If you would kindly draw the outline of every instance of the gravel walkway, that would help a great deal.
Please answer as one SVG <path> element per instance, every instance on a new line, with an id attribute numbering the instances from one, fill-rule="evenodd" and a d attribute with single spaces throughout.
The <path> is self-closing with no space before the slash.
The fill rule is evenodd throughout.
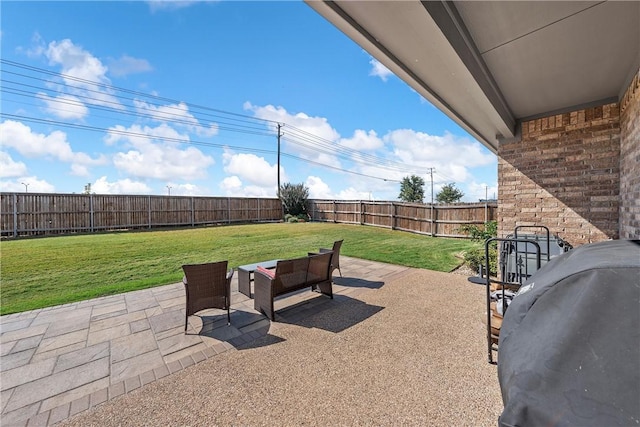
<path id="1" fill-rule="evenodd" d="M 339 303 L 294 323 L 273 323 L 268 335 L 236 350 L 226 352 L 117 398 L 67 420 L 61 425 L 74 426 L 192 425 L 204 426 L 395 425 L 427 426 L 440 425 L 494 426 L 502 409 L 496 367 L 486 362 L 484 288 L 468 282 L 464 276 L 423 270 L 411 270 L 408 274 L 390 281 L 379 289 L 368 289 L 355 297 L 337 296 Z"/>

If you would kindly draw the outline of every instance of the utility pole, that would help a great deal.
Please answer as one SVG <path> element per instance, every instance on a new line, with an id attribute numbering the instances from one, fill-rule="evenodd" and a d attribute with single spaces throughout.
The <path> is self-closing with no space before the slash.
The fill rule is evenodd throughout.
<path id="1" fill-rule="evenodd" d="M 280 161 L 281 151 L 280 147 L 281 143 L 281 136 L 283 136 L 283 134 L 281 134 L 281 129 L 284 125 L 277 123 L 277 186 L 278 184 L 277 192 L 277 196 L 279 200 L 280 198 L 280 190 L 281 186 L 280 177 Z"/>

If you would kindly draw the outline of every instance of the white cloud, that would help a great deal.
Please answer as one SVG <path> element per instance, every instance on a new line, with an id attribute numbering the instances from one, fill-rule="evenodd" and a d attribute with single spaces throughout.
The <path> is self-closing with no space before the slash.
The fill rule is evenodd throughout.
<path id="1" fill-rule="evenodd" d="M 309 189 L 309 199 L 346 200 L 369 200 L 373 198 L 373 191 L 363 191 L 350 187 L 342 190 L 337 193 L 333 193 L 330 188 L 320 177 L 314 176 L 309 176 L 305 182 L 305 186 Z"/>
<path id="2" fill-rule="evenodd" d="M 115 108 L 123 108 L 119 101 L 113 94 L 113 90 L 108 87 L 111 82 L 107 76 L 108 68 L 95 56 L 81 46 L 74 44 L 69 38 L 61 41 L 52 41 L 45 47 L 42 39 L 38 36 L 35 41 L 36 46 L 28 52 L 33 56 L 45 56 L 48 60 L 50 65 L 57 65 L 61 66 L 62 79 L 66 85 L 64 89 L 78 96 L 86 96 L 93 104 L 104 105 Z"/>
<path id="3" fill-rule="evenodd" d="M 368 132 L 357 129 L 351 138 L 342 138 L 339 140 L 339 144 L 350 149 L 366 151 L 374 151 L 383 148 L 384 144 L 382 140 L 378 137 L 376 132 L 372 130 Z"/>
<path id="4" fill-rule="evenodd" d="M 136 125 L 126 128 L 120 125 L 110 128 L 109 133 L 105 138 L 106 143 L 112 145 L 119 142 L 125 142 L 133 148 L 129 151 L 116 153 L 113 157 L 113 163 L 120 170 L 132 176 L 142 178 L 153 178 L 165 181 L 182 179 L 183 180 L 199 179 L 207 177 L 207 168 L 214 163 L 214 159 L 191 145 L 181 149 L 180 141 L 189 142 L 188 136 L 179 134 L 176 130 L 165 124 L 153 128 Z"/>
<path id="5" fill-rule="evenodd" d="M 491 199 L 497 196 L 497 184 L 490 185 L 485 183 L 478 183 L 474 181 L 466 185 L 467 189 L 464 199 L 465 201 L 475 202 L 486 198 Z"/>
<path id="6" fill-rule="evenodd" d="M 36 96 L 45 102 L 47 112 L 63 119 L 82 119 L 88 115 L 89 111 L 85 104 L 77 97 L 72 95 L 64 94 L 53 98 L 44 93 L 40 93 Z"/>
<path id="7" fill-rule="evenodd" d="M 200 136 L 210 137 L 215 136 L 218 132 L 218 124 L 212 123 L 207 127 L 202 126 L 199 122 L 188 110 L 188 105 L 183 102 L 177 104 L 173 104 L 160 106 L 155 105 L 139 100 L 133 100 L 134 104 L 139 113 L 150 115 L 153 120 L 163 123 L 170 122 L 175 125 L 183 128 Z"/>
<path id="8" fill-rule="evenodd" d="M 133 181 L 127 178 L 127 179 L 120 180 L 113 182 L 109 182 L 106 176 L 103 176 L 93 183 L 91 189 L 92 192 L 98 194 L 148 194 L 152 191 L 145 183 L 141 182 Z"/>
<path id="9" fill-rule="evenodd" d="M 156 12 L 158 11 L 165 10 L 169 11 L 183 8 L 188 7 L 202 0 L 195 1 L 183 0 L 148 0 L 147 2 L 152 12 Z"/>
<path id="10" fill-rule="evenodd" d="M 0 151 L 0 178 L 6 178 L 26 176 L 27 172 L 27 166 L 22 162 L 18 162 L 14 161 L 10 155 L 6 152 Z"/>
<path id="11" fill-rule="evenodd" d="M 394 154 L 398 160 L 409 165 L 425 168 L 435 167 L 439 180 L 463 182 L 471 178 L 469 168 L 488 165 L 496 162 L 496 157 L 488 153 L 484 152 L 480 144 L 467 138 L 461 138 L 448 133 L 443 136 L 436 136 L 408 129 L 400 129 L 388 133 L 383 139 L 388 144 L 392 144 Z M 427 173 L 422 173 L 421 176 L 425 177 Z"/>
<path id="12" fill-rule="evenodd" d="M 209 191 L 206 189 L 190 183 L 180 184 L 170 182 L 168 185 L 171 189 L 171 195 L 191 196 L 210 195 Z"/>
<path id="13" fill-rule="evenodd" d="M 386 82 L 390 76 L 394 75 L 390 70 L 381 63 L 372 57 L 369 62 L 372 67 L 369 73 L 370 76 L 378 77 L 382 80 Z"/>
<path id="14" fill-rule="evenodd" d="M 246 102 L 243 109 L 252 111 L 256 117 L 274 122 L 286 123 L 290 127 L 284 126 L 280 131 L 284 133 L 282 150 L 286 152 L 314 162 L 339 168 L 342 164 L 336 156 L 331 154 L 333 144 L 341 137 L 338 132 L 330 126 L 326 118 L 320 117 L 311 117 L 304 113 L 291 114 L 282 107 L 276 107 L 269 105 L 262 107 Z M 319 144 L 324 146 L 324 150 L 329 152 L 323 152 L 318 149 Z M 271 129 L 275 134 L 275 124 L 270 124 Z"/>
<path id="15" fill-rule="evenodd" d="M 219 185 L 222 190 L 225 191 L 225 195 L 230 195 L 237 194 L 241 190 L 242 186 L 242 182 L 239 177 L 235 176 L 231 176 L 223 179 Z"/>
<path id="16" fill-rule="evenodd" d="M 320 177 L 314 176 L 308 176 L 304 184 L 309 190 L 309 198 L 314 199 L 332 199 L 334 198 L 330 188 Z"/>
<path id="17" fill-rule="evenodd" d="M 259 157 L 253 154 L 235 154 L 227 150 L 223 156 L 224 168 L 225 172 L 237 176 L 240 180 L 247 181 L 252 184 L 266 188 L 277 187 L 277 165 L 270 165 L 263 157 Z M 287 182 L 288 179 L 281 166 L 281 183 Z"/>
<path id="18" fill-rule="evenodd" d="M 14 181 L 0 181 L 0 189 L 4 192 L 25 192 L 25 184 L 27 184 L 26 191 L 32 193 L 51 193 L 55 192 L 55 186 L 44 180 L 39 179 L 35 176 L 25 176 L 19 178 Z"/>
<path id="19" fill-rule="evenodd" d="M 140 73 L 149 72 L 153 70 L 153 68 L 147 60 L 132 57 L 127 55 L 124 55 L 117 59 L 107 58 L 109 73 L 117 77 Z"/>
<path id="20" fill-rule="evenodd" d="M 11 120 L 7 120 L 0 124 L 0 145 L 4 147 L 8 147 L 29 158 L 46 157 L 52 158 L 64 162 L 71 163 L 72 170 L 79 171 L 90 166 L 101 165 L 106 163 L 107 159 L 102 155 L 95 159 L 82 152 L 74 152 L 68 141 L 65 133 L 60 131 L 54 131 L 48 135 L 33 132 L 31 128 L 20 122 Z"/>

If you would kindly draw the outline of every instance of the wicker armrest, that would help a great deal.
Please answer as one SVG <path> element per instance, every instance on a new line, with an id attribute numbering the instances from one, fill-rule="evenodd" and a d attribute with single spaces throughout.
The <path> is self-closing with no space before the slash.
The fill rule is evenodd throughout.
<path id="1" fill-rule="evenodd" d="M 227 273 L 226 279 L 229 280 L 231 280 L 234 274 L 234 270 L 232 269 L 230 269 Z"/>

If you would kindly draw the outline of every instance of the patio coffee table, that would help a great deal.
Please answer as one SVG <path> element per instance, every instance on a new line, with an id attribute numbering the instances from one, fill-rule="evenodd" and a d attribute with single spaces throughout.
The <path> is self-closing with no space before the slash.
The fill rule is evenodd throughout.
<path id="1" fill-rule="evenodd" d="M 244 265 L 238 267 L 238 286 L 239 292 L 251 298 L 251 282 L 254 282 L 253 276 L 256 269 L 260 266 L 267 269 L 271 269 L 276 267 L 278 259 L 270 260 L 252 264 Z"/>

